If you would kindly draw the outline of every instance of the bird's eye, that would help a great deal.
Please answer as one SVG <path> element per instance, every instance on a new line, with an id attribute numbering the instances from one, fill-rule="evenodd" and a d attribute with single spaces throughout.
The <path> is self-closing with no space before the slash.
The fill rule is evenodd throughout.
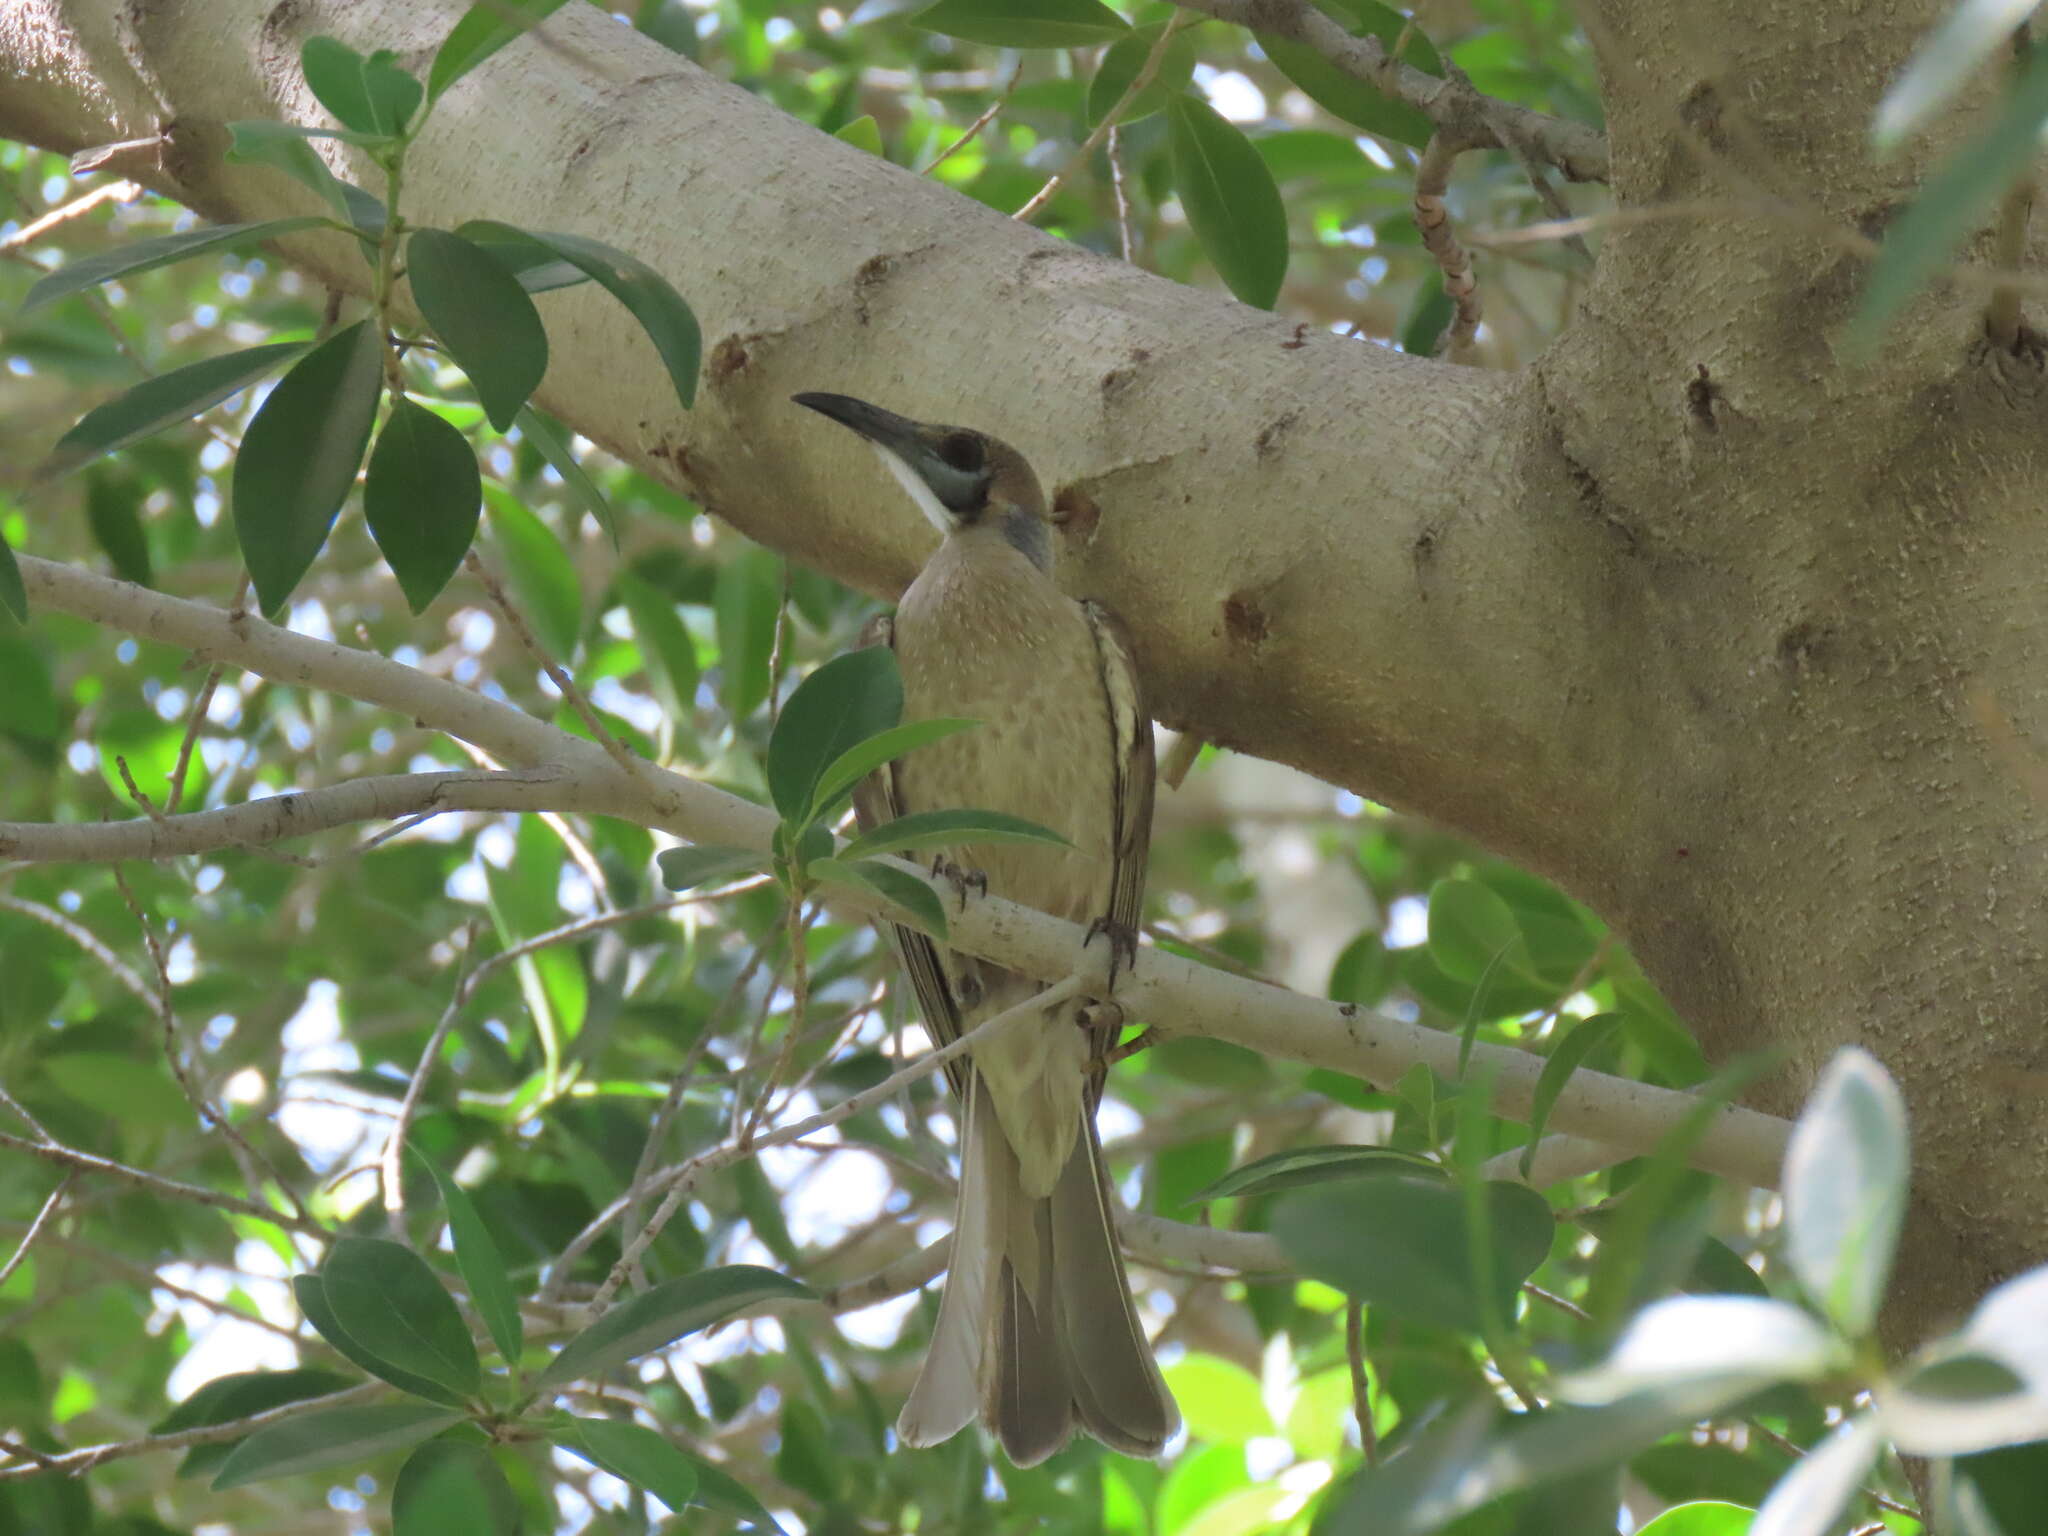
<path id="1" fill-rule="evenodd" d="M 978 435 L 967 432 L 953 432 L 944 438 L 938 446 L 939 456 L 950 466 L 963 472 L 976 473 L 983 467 L 985 458 L 983 442 Z"/>

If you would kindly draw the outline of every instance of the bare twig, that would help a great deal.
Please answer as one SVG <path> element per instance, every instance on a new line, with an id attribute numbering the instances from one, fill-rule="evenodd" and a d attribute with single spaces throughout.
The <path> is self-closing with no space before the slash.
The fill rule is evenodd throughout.
<path id="1" fill-rule="evenodd" d="M 189 767 L 199 732 L 206 718 L 223 669 L 216 664 L 210 666 L 195 699 L 173 771 L 169 778 L 165 806 L 166 814 L 175 813 L 182 798 Z"/>
<path id="2" fill-rule="evenodd" d="M 1187 19 L 1186 13 L 1176 13 L 1165 25 L 1141 66 L 1122 95 L 1056 173 L 1013 216 L 1016 220 L 1027 222 L 1055 196 L 1063 184 L 1082 166 L 1143 90 L 1150 85 L 1162 62 L 1171 39 Z"/>
<path id="3" fill-rule="evenodd" d="M 1458 241 L 1450 223 L 1445 197 L 1456 152 L 1441 136 L 1432 137 L 1422 155 L 1417 168 L 1413 207 L 1415 220 L 1425 247 L 1443 273 L 1443 289 L 1455 305 L 1455 315 L 1445 330 L 1439 351 L 1453 362 L 1469 362 L 1476 332 L 1482 318 L 1482 306 L 1470 258 Z"/>
<path id="4" fill-rule="evenodd" d="M 135 182 L 116 179 L 55 208 L 0 239 L 0 254 L 24 248 L 52 230 L 80 217 L 107 202 L 130 202 L 143 190 Z"/>
<path id="5" fill-rule="evenodd" d="M 67 1173 L 58 1183 L 39 1210 L 14 1252 L 4 1264 L 0 1264 L 0 1286 L 4 1286 L 25 1259 L 68 1194 L 76 1177 L 75 1173 Z"/>
<path id="6" fill-rule="evenodd" d="M 226 1423 L 108 1443 L 50 1456 L 30 1454 L 32 1465 L 0 1468 L 0 1483 L 51 1474 L 77 1476 L 107 1462 L 143 1454 L 181 1449 L 239 1439 L 253 1432 L 307 1414 L 366 1401 L 388 1390 L 382 1382 L 368 1382 L 323 1396 L 306 1399 Z M 11 1442 L 6 1447 L 13 1453 L 24 1449 Z"/>
<path id="7" fill-rule="evenodd" d="M 1112 125 L 1105 146 L 1105 157 L 1109 165 L 1119 239 L 1121 258 L 1129 264 L 1136 260 L 1136 237 L 1132 205 L 1126 183 L 1126 175 L 1121 153 L 1121 127 Z"/>
<path id="8" fill-rule="evenodd" d="M 55 1166 L 87 1174 L 110 1177 L 166 1198 L 187 1201 L 262 1221 L 324 1241 L 332 1235 L 317 1222 L 236 1197 L 169 1179 L 51 1141 L 39 1143 L 0 1132 L 0 1148 L 25 1153 Z"/>
<path id="9" fill-rule="evenodd" d="M 381 1193 L 387 1216 L 395 1237 L 404 1241 L 404 1199 L 402 1175 L 402 1152 L 434 1063 L 438 1060 L 444 1043 L 459 1014 L 474 990 L 468 963 L 473 956 L 478 926 L 474 920 L 467 925 L 462 951 L 464 968 L 450 998 L 421 1053 L 380 1156 Z"/>
<path id="10" fill-rule="evenodd" d="M 1369 1467 L 1376 1466 L 1379 1460 L 1377 1438 L 1371 1401 L 1371 1385 L 1366 1359 L 1363 1334 L 1363 1303 L 1355 1298 L 1347 1300 L 1345 1312 L 1345 1337 L 1355 1417 L 1359 1430 L 1363 1462 Z"/>
<path id="11" fill-rule="evenodd" d="M 996 100 L 970 124 L 956 140 L 936 156 L 923 170 L 923 174 L 930 175 L 942 164 L 974 141 L 1008 103 L 1018 86 L 1026 59 L 1021 54 L 1001 88 Z"/>

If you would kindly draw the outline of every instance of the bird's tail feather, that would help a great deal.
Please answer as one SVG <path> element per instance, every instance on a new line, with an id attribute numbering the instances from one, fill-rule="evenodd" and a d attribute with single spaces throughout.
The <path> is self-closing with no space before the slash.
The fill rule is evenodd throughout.
<path id="1" fill-rule="evenodd" d="M 973 1421 L 982 1402 L 982 1365 L 999 1271 L 1006 1269 L 1002 1254 L 1014 1173 L 1006 1174 L 1005 1161 L 1014 1162 L 990 1108 L 979 1102 L 982 1092 L 978 1077 L 970 1072 L 964 1097 L 961 1170 L 951 1260 L 926 1358 L 896 1423 L 898 1436 L 909 1447 L 929 1447 L 943 1442 Z"/>

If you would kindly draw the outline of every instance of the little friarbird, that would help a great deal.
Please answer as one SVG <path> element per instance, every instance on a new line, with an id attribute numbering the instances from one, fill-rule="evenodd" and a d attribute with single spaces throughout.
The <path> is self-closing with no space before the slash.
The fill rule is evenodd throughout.
<path id="1" fill-rule="evenodd" d="M 934 809 L 1002 811 L 1053 829 L 1071 846 L 1010 842 L 949 849 L 948 862 L 985 877 L 988 891 L 1134 942 L 1145 885 L 1154 784 L 1152 732 L 1123 625 L 1101 604 L 1069 598 L 1054 581 L 1049 513 L 1038 478 L 1018 450 L 975 429 L 919 423 L 846 395 L 807 392 L 794 399 L 857 432 L 944 537 L 889 619 L 876 620 L 868 639 L 894 647 L 903 681 L 906 720 L 962 716 L 981 725 L 920 748 L 873 774 L 855 795 L 863 827 Z M 980 1417 L 1018 1466 L 1036 1465 L 1061 1448 L 1077 1427 L 1127 1455 L 1156 1456 L 1179 1427 L 1179 1415 L 1140 1326 L 1116 1235 L 1113 1199 L 1093 1119 L 1114 1027 L 1086 1027 L 1068 1006 L 1019 1022 L 948 1070 L 961 1107 L 960 1176 L 953 1249 L 929 1351 L 896 1426 L 905 1445 L 931 1446 Z M 942 1044 L 1043 990 L 1045 984 L 895 926 L 891 934 L 933 1037 Z"/>

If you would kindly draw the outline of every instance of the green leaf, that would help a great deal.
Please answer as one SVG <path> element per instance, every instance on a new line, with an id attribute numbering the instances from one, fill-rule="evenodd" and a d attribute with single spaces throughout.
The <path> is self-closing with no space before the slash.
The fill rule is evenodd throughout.
<path id="1" fill-rule="evenodd" d="M 1983 223 L 1998 200 L 2030 167 L 2038 150 L 2038 131 L 2048 116 L 2048 50 L 2035 48 L 2023 72 L 2003 100 L 1988 129 L 1960 148 L 1923 184 L 1916 199 L 1890 227 L 1847 332 L 1851 353 L 1867 354 L 1874 349 L 1891 319 L 1952 257 L 1965 240 Z"/>
<path id="2" fill-rule="evenodd" d="M 1520 1169 L 1525 1179 L 1529 1174 L 1536 1151 L 1555 1103 L 1576 1070 L 1620 1031 L 1624 1022 L 1621 1014 L 1609 1012 L 1588 1017 L 1573 1025 L 1551 1051 L 1545 1062 L 1534 1093 L 1529 1125 L 1529 1140 L 1522 1153 Z"/>
<path id="3" fill-rule="evenodd" d="M 194 1109 L 168 1073 L 155 1062 L 104 1051 L 68 1051 L 45 1057 L 41 1065 L 43 1076 L 70 1097 L 115 1120 L 132 1125 L 161 1128 L 192 1125 Z M 28 723 L 10 716 L 0 707 L 0 725 L 23 731 Z M 12 673 L 14 658 L 0 647 L 0 671 Z M 0 698 L 5 696 L 9 682 L 0 681 Z"/>
<path id="4" fill-rule="evenodd" d="M 217 1492 L 262 1480 L 361 1461 L 417 1442 L 461 1420 L 462 1413 L 412 1402 L 338 1408 L 314 1413 L 267 1427 L 249 1436 L 229 1456 L 211 1485 Z"/>
<path id="5" fill-rule="evenodd" d="M 475 1348 L 455 1304 L 425 1261 L 409 1248 L 390 1240 L 349 1236 L 336 1239 L 321 1267 L 322 1287 L 337 1322 L 349 1336 L 377 1357 L 419 1374 L 465 1397 L 479 1389 L 481 1374 Z"/>
<path id="6" fill-rule="evenodd" d="M 616 519 L 610 504 L 574 455 L 567 435 L 558 422 L 528 405 L 521 407 L 515 419 L 519 431 L 532 441 L 549 465 L 555 469 L 573 499 L 592 515 L 617 551 L 618 539 Z"/>
<path id="7" fill-rule="evenodd" d="M 1870 1332 L 1882 1303 L 1905 1210 L 1911 1173 L 1905 1105 L 1898 1089 L 1875 1058 L 1857 1047 L 1841 1049 L 1827 1066 L 1795 1128 L 1786 1156 L 1784 1182 L 1786 1254 L 1807 1295 L 1851 1338 Z"/>
<path id="8" fill-rule="evenodd" d="M 833 132 L 834 137 L 878 157 L 885 157 L 884 146 L 879 126 L 872 115 L 863 115 L 848 122 Z"/>
<path id="9" fill-rule="evenodd" d="M 352 1379 L 331 1371 L 314 1368 L 300 1368 L 281 1371 L 252 1371 L 218 1377 L 200 1387 L 150 1429 L 153 1435 L 232 1422 L 293 1402 L 326 1395 L 353 1385 Z M 193 1446 L 179 1463 L 176 1474 L 180 1479 L 214 1475 L 241 1440 Z"/>
<path id="10" fill-rule="evenodd" d="M 1228 1197 L 1264 1194 L 1283 1189 L 1400 1171 L 1425 1177 L 1443 1177 L 1442 1170 L 1422 1156 L 1388 1147 L 1333 1145 L 1295 1148 L 1258 1159 L 1234 1169 L 1188 1198 L 1186 1204 L 1198 1204 Z"/>
<path id="11" fill-rule="evenodd" d="M 879 854 L 902 854 L 970 844 L 1033 844 L 1072 847 L 1064 836 L 1029 820 L 1001 813 L 977 810 L 947 810 L 913 814 L 897 819 L 853 839 L 838 855 L 847 861 Z"/>
<path id="12" fill-rule="evenodd" d="M 313 36 L 301 46 L 301 67 L 310 90 L 334 118 L 356 132 L 390 137 L 401 134 L 424 96 L 420 82 L 395 65 L 395 53 L 382 49 L 366 58 L 330 36 Z"/>
<path id="13" fill-rule="evenodd" d="M 571 1419 L 571 1432 L 558 1438 L 558 1444 L 616 1477 L 652 1493 L 673 1511 L 680 1512 L 697 1500 L 699 1464 L 655 1430 L 630 1421 L 578 1417 Z"/>
<path id="14" fill-rule="evenodd" d="M 807 675 L 784 702 L 768 745 L 766 774 L 772 802 L 784 821 L 797 826 L 809 820 L 816 789 L 825 771 L 850 749 L 897 726 L 903 707 L 903 684 L 893 651 L 884 646 L 868 646 L 832 658 Z"/>
<path id="15" fill-rule="evenodd" d="M 1415 356 L 1434 356 L 1444 331 L 1455 314 L 1455 302 L 1444 289 L 1440 280 L 1432 273 L 1424 277 L 1400 333 L 1399 342 L 1403 351 Z"/>
<path id="16" fill-rule="evenodd" d="M 231 494 L 235 532 L 264 614 L 276 614 L 318 554 L 350 489 L 368 443 L 382 386 L 384 338 L 374 321 L 366 318 L 340 331 L 299 360 L 271 392 L 246 430 L 235 464 Z"/>
<path id="17" fill-rule="evenodd" d="M 696 713 L 695 694 L 700 672 L 695 643 L 668 595 L 627 571 L 615 579 L 615 588 L 631 619 L 644 670 L 665 712 L 680 726 L 687 728 Z"/>
<path id="18" fill-rule="evenodd" d="M 1271 173 L 1247 137 L 1203 101 L 1183 93 L 1172 98 L 1167 107 L 1170 152 L 1175 186 L 1192 229 L 1213 266 L 1240 302 L 1270 310 L 1278 296 L 1288 267 L 1286 214 Z"/>
<path id="19" fill-rule="evenodd" d="M 24 583 L 13 551 L 2 532 L 0 532 L 0 602 L 18 623 L 27 623 L 28 607 Z"/>
<path id="20" fill-rule="evenodd" d="M 72 294 L 116 278 L 171 264 L 210 251 L 234 248 L 314 227 L 331 227 L 331 221 L 319 216 L 296 216 L 274 220 L 228 225 L 210 225 L 179 233 L 131 243 L 71 263 L 35 282 L 22 302 L 21 311 L 24 315 Z"/>
<path id="21" fill-rule="evenodd" d="M 914 27 L 992 46 L 1030 49 L 1079 47 L 1117 40 L 1128 31 L 1128 23 L 1098 0 L 942 0 L 911 18 Z"/>
<path id="22" fill-rule="evenodd" d="M 870 738 L 846 751 L 823 770 L 814 793 L 812 817 L 822 817 L 860 780 L 885 763 L 891 762 L 922 746 L 980 725 L 980 721 L 954 718 L 935 718 L 902 724 Z"/>
<path id="23" fill-rule="evenodd" d="M 753 713 L 768 697 L 774 637 L 780 615 L 780 561 L 767 551 L 751 545 L 743 547 L 717 572 L 713 593 L 713 607 L 719 650 L 720 692 L 728 712 L 737 721 Z"/>
<path id="24" fill-rule="evenodd" d="M 807 1286 L 759 1266 L 736 1265 L 713 1269 L 667 1281 L 612 1307 L 566 1346 L 534 1381 L 535 1388 L 544 1390 L 604 1373 L 755 1304 L 781 1299 L 809 1299 L 813 1294 Z"/>
<path id="25" fill-rule="evenodd" d="M 519 500 L 494 482 L 483 487 L 491 525 L 513 594 L 549 655 L 566 665 L 575 652 L 582 628 L 581 592 L 574 566 L 553 531 Z"/>
<path id="26" fill-rule="evenodd" d="M 1254 35 L 1274 65 L 1316 103 L 1341 120 L 1372 133 L 1419 149 L 1425 147 L 1435 128 L 1424 112 L 1390 97 L 1336 65 L 1309 46 L 1260 31 Z M 1407 41 L 1400 56 L 1401 61 L 1427 74 L 1441 76 L 1444 68 L 1436 50 L 1419 28 L 1410 28 L 1408 17 L 1378 0 L 1330 0 L 1319 7 L 1356 37 L 1376 36 L 1391 52 L 1407 32 Z"/>
<path id="27" fill-rule="evenodd" d="M 392 1536 L 516 1536 L 522 1520 L 518 1496 L 489 1450 L 473 1441 L 437 1439 L 420 1446 L 401 1468 L 392 1486 Z"/>
<path id="28" fill-rule="evenodd" d="M 808 872 L 812 878 L 877 893 L 910 916 L 912 924 L 943 942 L 950 930 L 939 894 L 921 879 L 874 859 L 849 864 L 832 857 L 809 860 Z"/>
<path id="29" fill-rule="evenodd" d="M 1129 32 L 1107 48 L 1089 85 L 1085 111 L 1090 128 L 1096 127 L 1124 96 L 1156 46 L 1166 23 L 1156 23 Z M 1169 100 L 1188 85 L 1198 56 L 1192 29 L 1179 30 L 1167 44 L 1153 78 L 1119 117 L 1119 125 L 1129 125 L 1165 109 Z"/>
<path id="30" fill-rule="evenodd" d="M 231 141 L 226 158 L 232 163 L 266 165 L 280 171 L 321 196 L 343 224 L 360 227 L 342 184 L 308 140 L 328 136 L 382 143 L 377 137 L 352 134 L 345 130 L 309 129 L 267 120 L 243 120 L 230 123 Z M 375 252 L 365 252 L 374 261 Z"/>
<path id="31" fill-rule="evenodd" d="M 1192 1353 L 1164 1369 L 1163 1374 L 1194 1439 L 1212 1444 L 1241 1445 L 1248 1440 L 1278 1433 L 1264 1404 L 1258 1379 L 1242 1366 L 1215 1356 Z"/>
<path id="32" fill-rule="evenodd" d="M 364 513 L 368 526 L 415 615 L 422 613 L 455 573 L 476 535 L 483 484 L 474 453 L 465 435 L 439 415 L 409 399 L 400 399 L 387 419 L 370 458 L 364 486 Z"/>
<path id="33" fill-rule="evenodd" d="M 212 408 L 267 376 L 288 360 L 305 351 L 305 343 L 291 342 L 256 347 L 191 364 L 148 379 L 92 410 L 60 438 L 33 474 L 37 480 L 54 477 Z"/>
<path id="34" fill-rule="evenodd" d="M 500 260 L 468 239 L 445 230 L 416 230 L 405 246 L 407 274 L 421 314 L 470 380 L 493 427 L 504 432 L 545 375 L 549 356 L 546 334 L 532 300 Z"/>
<path id="35" fill-rule="evenodd" d="M 756 850 L 720 845 L 685 845 L 662 850 L 656 857 L 665 889 L 683 891 L 741 874 L 757 872 L 767 867 L 768 857 Z"/>
<path id="36" fill-rule="evenodd" d="M 581 235 L 525 229 L 495 221 L 474 221 L 459 227 L 472 240 L 487 236 L 502 243 L 521 238 L 541 247 L 594 279 L 624 305 L 642 327 L 659 354 L 683 408 L 693 405 L 702 349 L 701 332 L 693 311 L 666 279 L 640 259 L 607 244 Z"/>
<path id="37" fill-rule="evenodd" d="M 144 493 L 139 486 L 96 469 L 88 475 L 85 490 L 86 516 L 95 541 L 107 555 L 118 577 L 145 587 L 152 584 L 152 567 L 148 539 L 137 512 Z"/>
<path id="38" fill-rule="evenodd" d="M 437 99 L 448 87 L 559 9 L 565 0 L 485 0 L 468 8 L 442 43 L 430 65 L 427 88 L 430 101 Z"/>
<path id="39" fill-rule="evenodd" d="M 1518 979 L 1535 980 L 1528 949 L 1512 910 L 1495 891 L 1475 879 L 1452 878 L 1439 881 L 1430 890 L 1428 913 L 1428 953 L 1445 975 L 1474 985 L 1498 970 Z"/>
<path id="40" fill-rule="evenodd" d="M 1461 1190 L 1449 1180 L 1391 1173 L 1287 1197 L 1274 1209 L 1272 1226 L 1286 1253 L 1307 1273 L 1400 1317 L 1466 1332 L 1477 1332 L 1486 1314 L 1485 1302 L 1475 1289 L 1475 1265 Z M 1511 1315 L 1514 1292 L 1548 1254 L 1555 1223 L 1543 1198 L 1523 1185 L 1494 1180 L 1485 1185 L 1490 1278 L 1497 1315 Z"/>
<path id="41" fill-rule="evenodd" d="M 516 1368 L 523 1349 L 523 1326 L 516 1295 L 501 1253 L 467 1192 L 437 1162 L 414 1149 L 414 1154 L 427 1168 L 438 1188 L 447 1215 L 456 1264 L 469 1290 L 472 1307 L 482 1319 L 504 1362 Z"/>
<path id="42" fill-rule="evenodd" d="M 454 1407 L 461 1406 L 461 1397 L 432 1381 L 373 1354 L 344 1330 L 329 1304 L 321 1276 L 317 1273 L 295 1276 L 292 1282 L 294 1296 L 304 1317 L 335 1350 L 361 1369 L 410 1393 L 436 1403 Z"/>

